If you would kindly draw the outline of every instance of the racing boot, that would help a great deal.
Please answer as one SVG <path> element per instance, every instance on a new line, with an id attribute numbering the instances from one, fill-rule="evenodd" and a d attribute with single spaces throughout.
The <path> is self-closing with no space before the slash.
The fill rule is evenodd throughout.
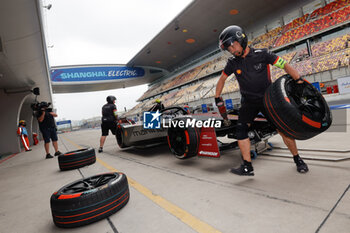
<path id="1" fill-rule="evenodd" d="M 251 164 L 252 163 L 244 160 L 244 163 L 238 168 L 231 168 L 230 171 L 231 173 L 242 176 L 254 176 L 254 170 Z"/>
<path id="2" fill-rule="evenodd" d="M 301 159 L 299 155 L 295 155 L 297 156 L 293 156 L 294 161 L 297 167 L 297 171 L 300 173 L 307 173 L 309 170 L 307 164 Z"/>

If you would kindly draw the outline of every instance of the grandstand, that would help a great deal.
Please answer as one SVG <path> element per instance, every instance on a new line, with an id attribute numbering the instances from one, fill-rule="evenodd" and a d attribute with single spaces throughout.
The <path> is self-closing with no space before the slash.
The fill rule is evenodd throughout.
<path id="1" fill-rule="evenodd" d="M 257 48 L 268 48 L 281 56 L 294 67 L 310 82 L 321 82 L 324 86 L 321 91 L 326 94 L 327 87 L 332 87 L 337 84 L 336 79 L 350 74 L 350 30 L 349 26 L 350 20 L 350 0 L 322 1 L 316 0 L 295 11 L 300 15 L 284 23 L 285 19 L 276 19 L 266 23 L 265 32 L 255 36 L 256 31 L 245 30 L 250 35 L 249 42 L 250 46 Z M 132 117 L 149 108 L 156 98 L 160 98 L 166 106 L 182 105 L 187 104 L 194 109 L 203 104 L 213 104 L 216 84 L 225 66 L 229 55 L 214 49 L 207 52 L 211 56 L 202 56 L 204 59 L 196 58 L 192 63 L 171 73 L 160 81 L 150 84 L 148 90 L 138 99 L 139 103 L 125 115 Z M 226 82 L 223 92 L 224 99 L 232 99 L 235 105 L 239 105 L 240 97 L 238 84 L 233 74 Z M 274 67 L 270 67 L 273 81 L 284 74 L 284 70 Z M 270 25 L 278 25 L 269 30 Z"/>

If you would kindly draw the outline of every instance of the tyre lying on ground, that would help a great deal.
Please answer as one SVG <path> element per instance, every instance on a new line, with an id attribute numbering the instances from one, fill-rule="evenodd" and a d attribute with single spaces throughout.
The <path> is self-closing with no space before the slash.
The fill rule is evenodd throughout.
<path id="1" fill-rule="evenodd" d="M 101 174 L 78 180 L 61 188 L 56 192 L 52 194 L 50 201 L 52 215 L 54 223 L 56 226 L 64 228 L 71 228 L 86 225 L 98 221 L 115 213 L 127 204 L 129 197 L 129 189 L 126 174 L 114 172 L 116 173 L 109 173 Z"/>
<path id="2" fill-rule="evenodd" d="M 68 152 L 62 155 L 59 155 L 58 158 L 59 167 L 61 171 L 75 169 L 89 165 L 90 165 L 96 162 L 96 157 L 94 148 L 86 148 L 82 149 Z"/>
<path id="3" fill-rule="evenodd" d="M 300 140 L 304 140 L 309 139 L 325 131 L 331 126 L 332 120 L 332 116 L 329 107 L 321 93 L 311 84 L 305 80 L 303 84 L 297 84 L 290 75 L 284 75 L 278 79 L 266 90 L 264 98 L 264 106 L 269 119 L 270 119 L 278 130 L 289 137 Z"/>

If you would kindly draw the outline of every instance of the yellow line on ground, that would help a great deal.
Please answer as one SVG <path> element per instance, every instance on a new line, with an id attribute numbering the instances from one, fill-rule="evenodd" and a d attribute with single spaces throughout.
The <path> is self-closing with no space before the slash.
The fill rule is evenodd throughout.
<path id="1" fill-rule="evenodd" d="M 83 147 L 77 144 L 71 140 L 66 137 L 62 135 L 60 135 L 60 136 L 73 145 L 79 149 L 82 149 Z"/>
<path id="2" fill-rule="evenodd" d="M 179 207 L 175 205 L 158 195 L 153 194 L 151 190 L 140 184 L 136 181 L 129 177 L 128 176 L 128 181 L 131 187 L 132 187 L 148 198 L 155 203 L 173 215 L 199 233 L 222 233 L 218 230 L 217 230 L 208 224 L 200 220 L 194 216 Z M 112 172 L 119 172 L 119 171 L 107 163 L 97 157 L 96 161 Z M 82 147 L 67 138 L 63 136 L 62 137 L 73 145 L 80 149 Z"/>
<path id="3" fill-rule="evenodd" d="M 134 180 L 132 178 L 128 177 L 129 184 L 138 191 L 147 197 L 161 207 L 188 225 L 196 231 L 202 233 L 217 233 L 221 232 L 216 229 L 195 217 L 184 210 L 168 201 L 160 196 L 153 194 L 152 191 L 140 184 Z M 118 170 L 114 168 L 105 162 L 100 159 L 97 159 L 98 162 L 109 170 L 113 172 L 118 172 Z"/>

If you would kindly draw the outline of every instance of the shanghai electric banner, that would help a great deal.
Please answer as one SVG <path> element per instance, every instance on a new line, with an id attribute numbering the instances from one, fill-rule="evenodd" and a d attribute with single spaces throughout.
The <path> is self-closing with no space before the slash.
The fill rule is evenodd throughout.
<path id="1" fill-rule="evenodd" d="M 99 81 L 112 80 L 132 78 L 140 77 L 144 76 L 145 72 L 144 69 L 137 67 L 122 67 L 117 66 L 113 67 L 89 67 L 69 68 L 65 68 L 53 69 L 50 71 L 51 77 L 52 82 L 72 82 L 93 81 Z"/>

